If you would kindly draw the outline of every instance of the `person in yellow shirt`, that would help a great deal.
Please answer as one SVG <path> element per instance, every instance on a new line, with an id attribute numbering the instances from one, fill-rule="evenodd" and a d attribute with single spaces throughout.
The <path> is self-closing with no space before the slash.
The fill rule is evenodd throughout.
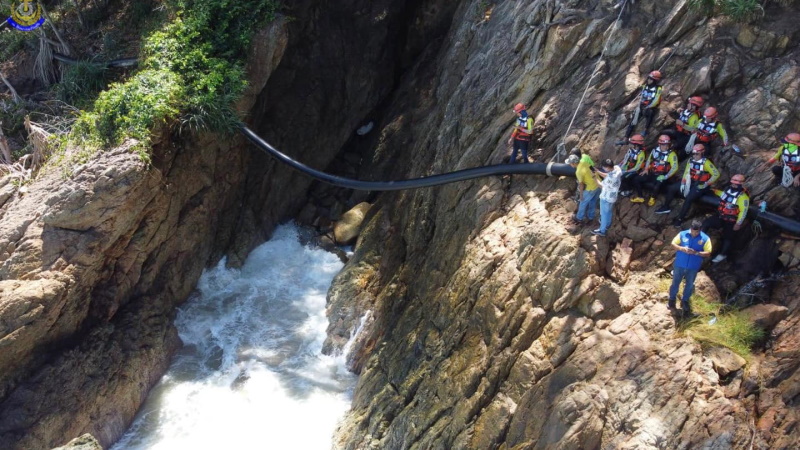
<path id="1" fill-rule="evenodd" d="M 594 168 L 585 158 L 581 158 L 576 155 L 570 155 L 566 162 L 576 169 L 576 178 L 578 182 L 579 202 L 578 210 L 573 220 L 576 224 L 584 224 L 586 219 L 590 222 L 594 221 L 600 192 L 599 186 L 593 175 Z"/>
<path id="2" fill-rule="evenodd" d="M 645 129 L 641 132 L 642 136 L 646 135 L 654 119 L 658 113 L 662 95 L 663 88 L 660 83 L 662 79 L 662 72 L 655 70 L 649 73 L 645 83 L 641 86 L 641 90 L 638 107 L 645 121 Z M 636 127 L 632 122 L 627 128 L 625 138 L 630 138 Z"/>
<path id="3" fill-rule="evenodd" d="M 620 195 L 624 197 L 630 196 L 634 179 L 639 173 L 643 169 L 646 157 L 646 152 L 644 148 L 644 137 L 639 134 L 634 134 L 628 141 L 630 145 L 626 152 L 620 165 L 622 172 L 622 181 L 620 189 Z"/>
<path id="4" fill-rule="evenodd" d="M 511 136 L 508 141 L 508 145 L 514 145 L 509 163 L 514 165 L 516 162 L 517 155 L 521 150 L 523 163 L 528 163 L 528 152 L 533 130 L 533 120 L 529 115 L 524 104 L 519 103 L 514 106 L 513 110 L 517 116 Z"/>
<path id="5" fill-rule="evenodd" d="M 765 169 L 776 162 L 780 161 L 780 164 L 772 167 L 771 170 L 777 181 L 787 187 L 793 186 L 800 187 L 800 133 L 793 132 L 789 134 L 781 140 L 782 144 L 775 155 L 766 162 L 761 169 Z M 791 180 L 787 179 L 791 175 Z"/>
<path id="6" fill-rule="evenodd" d="M 710 192 L 710 187 L 720 176 L 720 172 L 709 158 L 704 157 L 705 147 L 700 144 L 695 144 L 692 153 L 692 159 L 687 162 L 682 179 L 681 183 L 674 183 L 669 186 L 665 195 L 665 200 L 661 207 L 655 211 L 656 214 L 667 214 L 671 212 L 670 204 L 680 191 L 684 195 L 685 199 L 678 216 L 675 220 L 674 225 L 679 226 L 683 222 L 689 209 L 693 203 L 704 195 Z M 686 192 L 682 192 L 683 186 L 686 186 Z"/>
<path id="7" fill-rule="evenodd" d="M 687 144 L 691 137 L 692 133 L 696 130 L 700 120 L 700 109 L 704 104 L 704 99 L 699 96 L 692 96 L 687 99 L 685 108 L 680 111 L 673 127 L 664 130 L 662 133 L 670 136 L 674 144 L 679 160 L 683 161 L 688 153 L 685 149 Z"/>
<path id="8" fill-rule="evenodd" d="M 703 223 L 702 230 L 706 233 L 709 229 L 716 228 L 722 228 L 722 242 L 720 252 L 711 262 L 718 263 L 727 258 L 727 253 L 736 232 L 740 230 L 746 217 L 749 207 L 749 195 L 744 187 L 745 177 L 743 174 L 737 174 L 732 176 L 729 186 L 723 190 L 713 190 L 714 193 L 720 197 L 720 202 L 717 209 L 717 214 L 706 219 Z"/>
<path id="9" fill-rule="evenodd" d="M 718 113 L 715 107 L 709 107 L 704 110 L 703 116 L 699 122 L 695 131 L 696 137 L 696 142 L 703 144 L 706 148 L 706 156 L 712 156 L 712 145 L 718 138 L 722 140 L 724 147 L 723 152 L 730 147 L 730 142 L 726 131 L 722 124 L 718 120 Z"/>
<path id="10" fill-rule="evenodd" d="M 668 184 L 672 182 L 672 178 L 677 172 L 679 163 L 676 153 L 672 150 L 670 137 L 666 135 L 660 135 L 658 142 L 658 146 L 652 150 L 647 159 L 644 170 L 633 180 L 637 193 L 637 197 L 631 199 L 631 203 L 643 203 L 642 190 L 643 184 L 652 184 L 654 187 L 653 192 L 648 201 L 648 206 L 655 206 L 655 198 Z"/>

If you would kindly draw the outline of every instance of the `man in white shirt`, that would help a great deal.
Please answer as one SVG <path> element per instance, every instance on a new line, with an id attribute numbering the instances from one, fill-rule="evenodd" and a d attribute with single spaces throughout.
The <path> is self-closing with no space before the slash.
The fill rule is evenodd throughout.
<path id="1" fill-rule="evenodd" d="M 602 162 L 601 171 L 596 171 L 595 174 L 598 183 L 602 188 L 600 195 L 600 228 L 593 230 L 592 234 L 599 236 L 605 236 L 611 224 L 613 213 L 613 208 L 616 201 L 620 187 L 622 171 L 618 165 L 615 165 L 611 159 L 607 159 Z"/>

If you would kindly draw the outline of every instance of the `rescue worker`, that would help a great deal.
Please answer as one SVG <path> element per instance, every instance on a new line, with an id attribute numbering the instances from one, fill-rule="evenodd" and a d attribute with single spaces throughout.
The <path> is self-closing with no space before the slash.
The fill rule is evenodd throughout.
<path id="1" fill-rule="evenodd" d="M 670 186 L 665 196 L 665 200 L 661 207 L 654 212 L 657 214 L 666 214 L 672 211 L 670 207 L 672 201 L 681 191 L 683 185 L 689 186 L 688 193 L 684 194 L 685 200 L 674 223 L 678 226 L 683 222 L 689 209 L 694 202 L 705 194 L 710 193 L 710 187 L 720 176 L 720 172 L 710 159 L 704 157 L 705 147 L 701 144 L 695 144 L 692 151 L 692 158 L 687 163 L 682 178 L 681 183 L 676 183 Z"/>
<path id="2" fill-rule="evenodd" d="M 716 190 L 712 191 L 721 198 L 717 210 L 717 214 L 710 217 L 705 220 L 702 225 L 702 230 L 707 233 L 709 229 L 716 228 L 722 228 L 722 240 L 720 252 L 711 262 L 718 263 L 727 258 L 727 254 L 733 239 L 735 232 L 740 230 L 745 219 L 749 208 L 749 195 L 744 187 L 745 177 L 743 174 L 737 174 L 732 176 L 729 186 L 723 190 Z"/>
<path id="3" fill-rule="evenodd" d="M 689 230 L 682 231 L 672 240 L 672 246 L 676 251 L 676 256 L 673 266 L 673 279 L 669 291 L 668 309 L 674 310 L 681 281 L 685 281 L 681 302 L 681 312 L 684 319 L 693 317 L 690 300 L 694 289 L 694 283 L 704 259 L 712 253 L 712 246 L 710 238 L 705 232 L 701 231 L 702 225 L 699 220 L 694 220 Z"/>
<path id="4" fill-rule="evenodd" d="M 517 116 L 511 136 L 508 141 L 508 145 L 513 145 L 513 149 L 509 163 L 512 164 L 516 163 L 517 154 L 521 150 L 523 163 L 528 163 L 528 151 L 533 131 L 533 120 L 528 114 L 525 105 L 521 103 L 517 103 L 513 109 Z"/>
<path id="5" fill-rule="evenodd" d="M 624 197 L 630 196 L 634 177 L 636 177 L 644 166 L 646 155 L 644 148 L 644 137 L 640 134 L 635 134 L 628 140 L 629 146 L 620 165 L 622 171 L 620 191 L 620 195 Z"/>
<path id="6" fill-rule="evenodd" d="M 692 96 L 687 99 L 686 106 L 680 113 L 675 122 L 673 127 L 662 131 L 662 134 L 667 134 L 672 138 L 679 160 L 685 159 L 685 148 L 692 134 L 696 129 L 700 121 L 700 109 L 704 103 L 703 97 L 697 96 Z"/>
<path id="7" fill-rule="evenodd" d="M 573 218 L 574 222 L 579 225 L 586 223 L 585 218 L 590 222 L 594 221 L 600 191 L 599 186 L 593 175 L 594 167 L 581 159 L 577 155 L 571 154 L 565 163 L 570 165 L 576 169 L 576 178 L 578 182 L 579 204 L 577 213 Z"/>
<path id="8" fill-rule="evenodd" d="M 661 100 L 663 87 L 659 84 L 662 78 L 662 73 L 656 70 L 649 73 L 644 84 L 641 86 L 640 101 L 637 107 L 645 120 L 645 129 L 641 134 L 645 137 L 658 111 Z M 626 132 L 625 139 L 630 138 L 633 133 L 637 125 L 632 123 L 628 127 Z"/>
<path id="9" fill-rule="evenodd" d="M 695 133 L 697 135 L 696 142 L 703 144 L 706 148 L 706 155 L 709 156 L 713 153 L 711 145 L 717 138 L 721 138 L 725 149 L 729 148 L 730 145 L 727 133 L 721 123 L 717 122 L 718 113 L 715 107 L 710 107 L 705 109 L 703 116 L 697 126 Z"/>
<path id="10" fill-rule="evenodd" d="M 764 168 L 780 160 L 780 165 L 773 166 L 771 170 L 778 182 L 781 183 L 784 176 L 785 167 L 791 172 L 792 179 L 791 186 L 800 187 L 800 133 L 790 133 L 781 140 L 782 144 L 777 153 L 762 166 Z"/>
<path id="11" fill-rule="evenodd" d="M 658 146 L 653 149 L 646 160 L 645 169 L 638 175 L 633 180 L 638 195 L 630 201 L 633 203 L 641 203 L 645 201 L 642 195 L 642 185 L 646 183 L 650 183 L 654 184 L 653 192 L 648 201 L 648 206 L 655 206 L 655 197 L 670 183 L 673 176 L 677 172 L 679 163 L 677 156 L 671 147 L 671 139 L 666 135 L 660 135 L 658 142 Z"/>

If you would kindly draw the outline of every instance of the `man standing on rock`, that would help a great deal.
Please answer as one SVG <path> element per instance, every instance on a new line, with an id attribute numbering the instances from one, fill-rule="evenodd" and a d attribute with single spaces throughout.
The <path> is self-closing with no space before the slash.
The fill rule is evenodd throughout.
<path id="1" fill-rule="evenodd" d="M 600 190 L 598 184 L 593 175 L 594 167 L 584 160 L 573 154 L 569 156 L 566 162 L 576 169 L 576 178 L 578 182 L 579 204 L 577 213 L 573 220 L 576 224 L 581 225 L 585 223 L 584 217 L 590 222 L 595 219 L 597 201 Z"/>
<path id="2" fill-rule="evenodd" d="M 681 302 L 681 311 L 683 318 L 692 318 L 690 299 L 694 289 L 694 283 L 704 258 L 710 256 L 712 249 L 711 241 L 708 235 L 701 231 L 702 223 L 698 220 L 694 220 L 689 230 L 682 231 L 672 240 L 672 246 L 676 251 L 676 256 L 673 267 L 673 280 L 669 290 L 668 308 L 673 311 L 676 306 L 676 301 L 681 281 L 685 281 Z"/>
<path id="3" fill-rule="evenodd" d="M 513 109 L 517 116 L 511 136 L 508 141 L 508 145 L 513 145 L 513 149 L 509 163 L 515 165 L 518 152 L 521 150 L 523 163 L 528 163 L 528 151 L 533 131 L 533 120 L 528 114 L 525 105 L 521 103 L 517 103 Z"/>
<path id="4" fill-rule="evenodd" d="M 736 174 L 731 178 L 730 185 L 724 190 L 714 190 L 714 193 L 720 197 L 720 202 L 718 208 L 718 214 L 710 217 L 703 222 L 702 226 L 704 233 L 713 228 L 722 228 L 722 241 L 720 253 L 711 261 L 716 264 L 727 258 L 727 252 L 733 240 L 734 233 L 740 230 L 745 219 L 749 208 L 749 195 L 744 187 L 745 177 L 743 174 Z"/>
<path id="5" fill-rule="evenodd" d="M 592 235 L 605 236 L 611 224 L 613 216 L 613 209 L 620 187 L 621 182 L 622 170 L 619 166 L 615 165 L 611 159 L 605 159 L 602 164 L 602 171 L 596 171 L 595 174 L 598 178 L 597 181 L 602 189 L 600 196 L 600 227 L 592 231 Z"/>

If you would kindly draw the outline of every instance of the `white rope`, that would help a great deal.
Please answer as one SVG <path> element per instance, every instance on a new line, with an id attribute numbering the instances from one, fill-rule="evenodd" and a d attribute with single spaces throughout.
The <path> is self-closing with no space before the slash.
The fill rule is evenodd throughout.
<path id="1" fill-rule="evenodd" d="M 565 140 L 568 135 L 575 120 L 582 104 L 583 103 L 594 78 L 598 74 L 601 62 L 602 62 L 609 43 L 616 30 L 628 0 L 624 0 L 621 7 L 618 16 L 614 22 L 611 30 L 604 44 L 604 46 L 599 59 L 588 81 L 585 89 L 577 107 L 576 108 L 571 120 L 558 148 L 558 150 L 550 160 L 551 162 L 557 158 L 563 149 L 565 149 Z"/>

